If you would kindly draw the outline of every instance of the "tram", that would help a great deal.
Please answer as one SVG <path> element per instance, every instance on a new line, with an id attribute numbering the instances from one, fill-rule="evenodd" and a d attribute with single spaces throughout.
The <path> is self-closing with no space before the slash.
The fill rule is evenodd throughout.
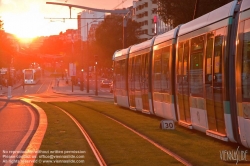
<path id="1" fill-rule="evenodd" d="M 35 69 L 23 69 L 24 79 L 24 84 L 36 84 L 41 78 L 41 69 L 39 68 Z"/>
<path id="2" fill-rule="evenodd" d="M 206 135 L 225 141 L 236 142 L 250 149 L 250 51 L 250 0 L 245 0 L 239 1 L 235 0 L 215 10 L 185 24 L 177 26 L 176 28 L 142 43 L 115 52 L 113 56 L 114 72 L 114 98 L 115 104 L 134 110 L 149 114 L 153 114 L 166 119 L 170 119 L 176 121 L 179 125 L 206 133 Z"/>

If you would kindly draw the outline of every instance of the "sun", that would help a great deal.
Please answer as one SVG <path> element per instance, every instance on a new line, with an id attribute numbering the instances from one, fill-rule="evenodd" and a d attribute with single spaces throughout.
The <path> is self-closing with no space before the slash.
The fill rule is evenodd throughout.
<path id="1" fill-rule="evenodd" d="M 44 22 L 43 14 L 39 12 L 39 6 L 35 5 L 30 5 L 30 9 L 27 11 L 23 13 L 19 13 L 18 15 L 15 13 L 10 13 L 3 16 L 4 20 L 4 26 L 5 30 L 15 35 L 20 39 L 27 39 L 34 38 L 41 35 L 42 31 L 42 26 Z"/>

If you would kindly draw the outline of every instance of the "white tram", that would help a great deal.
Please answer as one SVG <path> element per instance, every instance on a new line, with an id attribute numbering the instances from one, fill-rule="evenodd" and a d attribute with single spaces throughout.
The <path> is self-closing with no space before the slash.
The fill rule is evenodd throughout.
<path id="1" fill-rule="evenodd" d="M 114 65 L 114 96 L 116 104 L 135 110 L 150 114 L 154 114 L 160 117 L 176 121 L 181 125 L 190 129 L 198 130 L 205 133 L 209 136 L 225 141 L 237 142 L 250 149 L 250 38 L 250 0 L 239 1 L 235 0 L 215 10 L 185 24 L 179 26 L 172 30 L 157 36 L 149 40 L 122 50 L 116 51 L 113 57 Z"/>
<path id="2" fill-rule="evenodd" d="M 41 69 L 39 68 L 35 69 L 23 69 L 24 79 L 24 84 L 36 84 L 41 78 Z"/>

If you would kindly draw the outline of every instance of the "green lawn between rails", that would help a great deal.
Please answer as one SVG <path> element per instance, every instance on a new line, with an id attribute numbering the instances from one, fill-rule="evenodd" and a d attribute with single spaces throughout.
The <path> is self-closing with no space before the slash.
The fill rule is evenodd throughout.
<path id="1" fill-rule="evenodd" d="M 220 152 L 224 150 L 234 151 L 238 148 L 238 144 L 227 143 L 207 136 L 203 133 L 194 130 L 190 130 L 177 125 L 175 130 L 163 130 L 159 128 L 161 118 L 147 115 L 137 112 L 122 108 L 110 103 L 98 102 L 91 102 L 77 101 L 75 102 L 54 102 L 49 104 L 45 103 L 35 103 L 46 111 L 48 119 L 48 128 L 40 149 L 43 150 L 69 150 L 80 149 L 86 151 L 85 158 L 85 165 L 98 165 L 94 158 L 92 153 L 86 142 L 80 132 L 70 118 L 53 106 L 56 105 L 64 109 L 76 118 L 85 129 L 93 140 L 97 147 L 100 151 L 108 165 L 179 165 L 183 165 L 171 157 L 165 154 L 146 141 L 115 122 L 101 115 L 105 114 L 114 118 L 141 133 L 187 160 L 194 165 L 235 165 L 235 162 L 225 162 L 220 159 Z M 248 150 L 246 158 L 250 161 L 249 149 L 240 146 L 240 150 Z M 238 163 L 238 165 L 249 165 L 249 163 Z M 63 133 L 59 131 L 65 131 Z"/>

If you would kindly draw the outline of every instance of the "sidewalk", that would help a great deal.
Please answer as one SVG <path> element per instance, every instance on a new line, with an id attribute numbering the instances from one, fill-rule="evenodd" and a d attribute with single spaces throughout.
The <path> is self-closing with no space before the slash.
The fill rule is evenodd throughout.
<path id="1" fill-rule="evenodd" d="M 66 84 L 66 79 L 62 80 L 60 77 L 59 82 L 59 86 L 57 86 L 57 81 L 55 78 L 52 83 L 51 88 L 53 88 L 53 92 L 58 94 L 75 95 L 87 95 L 92 97 L 99 97 L 109 98 L 113 99 L 113 95 L 99 95 L 99 94 L 96 96 L 95 94 L 95 90 L 90 89 L 89 92 L 90 93 L 87 93 L 86 86 L 86 84 L 83 91 L 81 91 L 80 86 L 78 86 L 74 85 L 73 88 L 73 93 L 72 90 L 72 83 L 70 79 L 68 80 L 68 84 Z"/>
<path id="2" fill-rule="evenodd" d="M 0 96 L 2 96 L 8 93 L 8 87 L 2 86 L 2 88 L 0 84 Z M 11 90 L 13 90 L 19 88 L 21 85 L 22 87 L 22 81 L 17 82 L 15 85 L 14 84 L 11 88 Z"/>

